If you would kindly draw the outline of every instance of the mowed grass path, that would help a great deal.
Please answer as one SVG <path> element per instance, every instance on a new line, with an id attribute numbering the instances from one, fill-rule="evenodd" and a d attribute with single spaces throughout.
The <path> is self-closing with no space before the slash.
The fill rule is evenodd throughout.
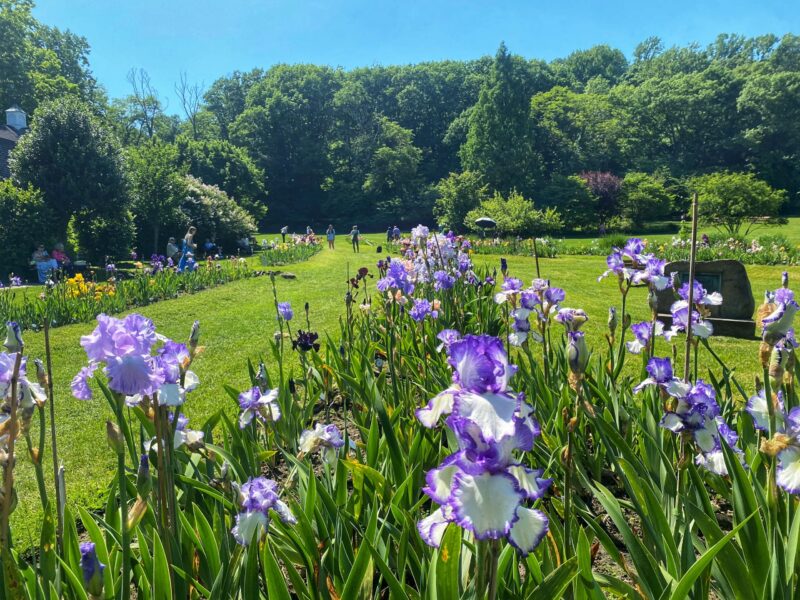
<path id="1" fill-rule="evenodd" d="M 202 382 L 183 408 L 193 426 L 199 428 L 207 417 L 223 407 L 233 415 L 237 408 L 222 387 L 227 384 L 241 390 L 248 384 L 247 361 L 268 356 L 268 342 L 277 329 L 270 278 L 264 277 L 235 283 L 146 307 L 138 311 L 155 321 L 158 332 L 180 341 L 185 340 L 195 318 L 201 322 L 203 352 L 193 367 Z M 70 395 L 69 383 L 87 360 L 78 340 L 93 329 L 93 323 L 61 327 L 52 331 L 56 415 L 60 457 L 66 467 L 68 503 L 96 509 L 103 505 L 106 488 L 113 475 L 113 456 L 105 440 L 105 419 L 112 417 L 106 401 L 98 392 L 92 401 L 78 401 Z M 336 338 L 339 318 L 344 312 L 347 273 L 366 265 L 375 274 L 376 246 L 384 242 L 383 235 L 369 235 L 358 256 L 351 251 L 348 239 L 340 235 L 335 252 L 326 248 L 308 262 L 278 268 L 297 274 L 297 280 L 276 279 L 279 300 L 291 302 L 295 313 L 295 329 L 305 326 L 303 304 L 309 302 L 312 329 Z M 541 260 L 542 275 L 567 291 L 566 306 L 585 308 L 591 319 L 585 327 L 590 347 L 604 349 L 608 305 L 620 305 L 616 282 L 609 280 L 596 282 L 606 265 L 603 257 L 578 257 Z M 25 456 L 24 442 L 18 446 L 22 456 L 16 471 L 19 482 L 19 504 L 14 516 L 15 534 L 21 547 L 38 543 L 40 507 L 31 465 Z M 735 366 L 741 383 L 751 390 L 753 377 L 759 368 L 757 361 L 758 342 L 714 337 L 713 345 L 730 366 Z M 747 267 L 757 304 L 765 289 L 779 286 L 781 267 Z M 529 281 L 535 273 L 533 258 L 508 257 L 511 274 Z M 633 290 L 627 304 L 635 320 L 648 318 L 645 291 Z M 44 356 L 43 334 L 25 333 L 26 351 L 32 357 Z M 499 266 L 499 257 L 475 255 L 476 265 Z M 800 281 L 800 268 L 789 268 L 791 281 Z M 51 473 L 52 463 L 48 445 L 45 461 L 46 473 Z M 670 355 L 669 347 L 662 343 L 658 353 Z M 701 354 L 701 365 L 711 363 Z M 368 284 L 373 292 L 375 279 Z"/>

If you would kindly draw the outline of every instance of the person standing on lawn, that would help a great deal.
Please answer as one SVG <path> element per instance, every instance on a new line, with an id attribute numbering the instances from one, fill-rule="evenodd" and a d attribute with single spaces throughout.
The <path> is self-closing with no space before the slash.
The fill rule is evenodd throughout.
<path id="1" fill-rule="evenodd" d="M 288 232 L 288 226 L 283 226 L 280 231 L 280 233 L 282 237 L 282 243 L 286 244 L 286 236 Z"/>
<path id="2" fill-rule="evenodd" d="M 334 228 L 332 224 L 329 224 L 326 233 L 328 244 L 329 249 L 334 250 L 335 248 L 335 237 L 336 233 Z"/>
<path id="3" fill-rule="evenodd" d="M 360 240 L 360 232 L 358 229 L 357 225 L 353 225 L 350 235 L 353 249 L 353 251 L 357 253 L 360 252 L 359 242 Z"/>

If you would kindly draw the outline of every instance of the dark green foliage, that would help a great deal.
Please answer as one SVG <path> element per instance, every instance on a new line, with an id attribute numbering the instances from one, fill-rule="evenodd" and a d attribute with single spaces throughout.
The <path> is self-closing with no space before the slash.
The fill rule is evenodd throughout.
<path id="1" fill-rule="evenodd" d="M 133 232 L 129 215 L 130 199 L 122 152 L 115 138 L 92 113 L 87 105 L 76 99 L 67 97 L 41 105 L 29 132 L 23 136 L 11 156 L 12 179 L 20 186 L 33 186 L 41 191 L 45 202 L 53 216 L 53 236 L 63 240 L 71 223 L 81 252 L 88 258 L 94 260 L 100 259 L 107 254 L 117 256 L 125 254 L 130 247 Z"/>
<path id="2" fill-rule="evenodd" d="M 569 176 L 556 175 L 543 189 L 540 198 L 546 206 L 557 209 L 563 218 L 565 227 L 569 229 L 596 229 L 599 224 L 598 203 L 598 198 L 591 190 L 585 179 L 577 175 Z"/>
<path id="3" fill-rule="evenodd" d="M 258 221 L 262 220 L 267 212 L 265 184 L 266 176 L 250 158 L 245 150 L 224 140 L 193 141 L 182 135 L 178 140 L 179 159 L 185 166 L 190 174 L 207 184 L 219 187 L 238 204 L 244 208 Z"/>
<path id="4" fill-rule="evenodd" d="M 3 270 L 1 274 L 4 278 L 12 271 L 26 278 L 29 261 L 37 243 L 43 243 L 48 247 L 57 240 L 52 239 L 52 217 L 40 193 L 32 188 L 22 189 L 14 186 L 10 180 L 0 181 L 0 237 L 3 241 L 0 262 Z"/>
<path id="5" fill-rule="evenodd" d="M 665 219 L 670 215 L 675 199 L 667 190 L 662 182 L 646 173 L 634 172 L 628 172 L 622 182 L 620 201 L 620 211 L 622 217 L 629 220 L 635 227 L 639 227 L 649 222 Z"/>
<path id="6" fill-rule="evenodd" d="M 537 92 L 547 90 L 551 85 L 552 77 L 547 66 L 540 63 L 530 63 L 520 57 L 511 55 L 503 43 L 497 53 L 491 71 L 481 90 L 478 101 L 470 113 L 467 139 L 460 152 L 464 169 L 480 172 L 491 188 L 504 192 L 516 189 L 526 192 L 532 190 L 536 177 L 541 173 L 541 161 L 533 152 L 529 118 L 530 97 Z"/>
<path id="7" fill-rule="evenodd" d="M 436 189 L 439 195 L 434 206 L 434 213 L 440 226 L 459 232 L 463 231 L 466 216 L 469 211 L 479 206 L 481 202 L 488 197 L 488 188 L 483 182 L 479 174 L 471 171 L 466 171 L 462 173 L 452 173 L 437 184 Z"/>
<path id="8" fill-rule="evenodd" d="M 167 238 L 163 232 L 170 231 L 174 232 L 185 223 L 185 216 L 180 209 L 180 205 L 186 196 L 186 185 L 179 162 L 178 152 L 175 146 L 157 141 L 152 141 L 129 150 L 128 165 L 132 187 L 134 218 L 137 230 L 137 247 L 146 255 L 164 253 L 163 247 Z"/>

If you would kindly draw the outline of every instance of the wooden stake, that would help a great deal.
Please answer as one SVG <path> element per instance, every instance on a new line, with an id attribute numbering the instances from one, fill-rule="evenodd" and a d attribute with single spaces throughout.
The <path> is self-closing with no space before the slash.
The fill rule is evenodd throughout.
<path id="1" fill-rule="evenodd" d="M 698 193 L 694 192 L 692 202 L 692 217 L 691 240 L 689 264 L 689 280 L 688 303 L 687 332 L 686 339 L 684 363 L 684 380 L 689 382 L 691 355 L 692 333 L 692 320 L 694 296 L 694 287 L 696 254 L 697 238 L 698 216 Z"/>
<path id="2" fill-rule="evenodd" d="M 533 249 L 535 261 L 536 273 L 536 278 L 541 278 L 540 273 L 539 261 L 538 254 L 537 244 L 535 234 L 533 237 Z"/>

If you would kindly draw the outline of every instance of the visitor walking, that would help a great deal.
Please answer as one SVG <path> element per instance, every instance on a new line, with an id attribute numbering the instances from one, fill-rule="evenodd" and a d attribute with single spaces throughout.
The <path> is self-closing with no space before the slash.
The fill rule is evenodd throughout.
<path id="1" fill-rule="evenodd" d="M 395 225 L 393 229 L 393 237 L 394 241 L 399 241 L 399 240 L 401 236 L 401 232 L 398 226 Z"/>
<path id="2" fill-rule="evenodd" d="M 194 256 L 197 246 L 197 245 L 194 241 L 194 237 L 197 231 L 197 230 L 194 226 L 190 226 L 183 240 L 182 254 L 178 266 L 178 271 L 183 272 L 187 269 L 191 271 L 194 270 L 195 263 Z"/>
<path id="3" fill-rule="evenodd" d="M 353 251 L 357 253 L 360 252 L 359 241 L 360 236 L 360 232 L 358 229 L 357 225 L 353 225 L 350 235 L 353 249 Z"/>
<path id="4" fill-rule="evenodd" d="M 336 233 L 334 228 L 332 224 L 329 224 L 326 233 L 327 240 L 329 249 L 334 250 L 335 248 L 335 237 Z"/>
<path id="5" fill-rule="evenodd" d="M 288 226 L 283 226 L 280 231 L 280 233 L 282 237 L 282 243 L 286 244 L 286 236 L 288 232 Z"/>
<path id="6" fill-rule="evenodd" d="M 387 243 L 389 243 L 392 241 L 393 233 L 393 228 L 394 227 L 390 226 L 387 228 L 386 239 Z"/>

